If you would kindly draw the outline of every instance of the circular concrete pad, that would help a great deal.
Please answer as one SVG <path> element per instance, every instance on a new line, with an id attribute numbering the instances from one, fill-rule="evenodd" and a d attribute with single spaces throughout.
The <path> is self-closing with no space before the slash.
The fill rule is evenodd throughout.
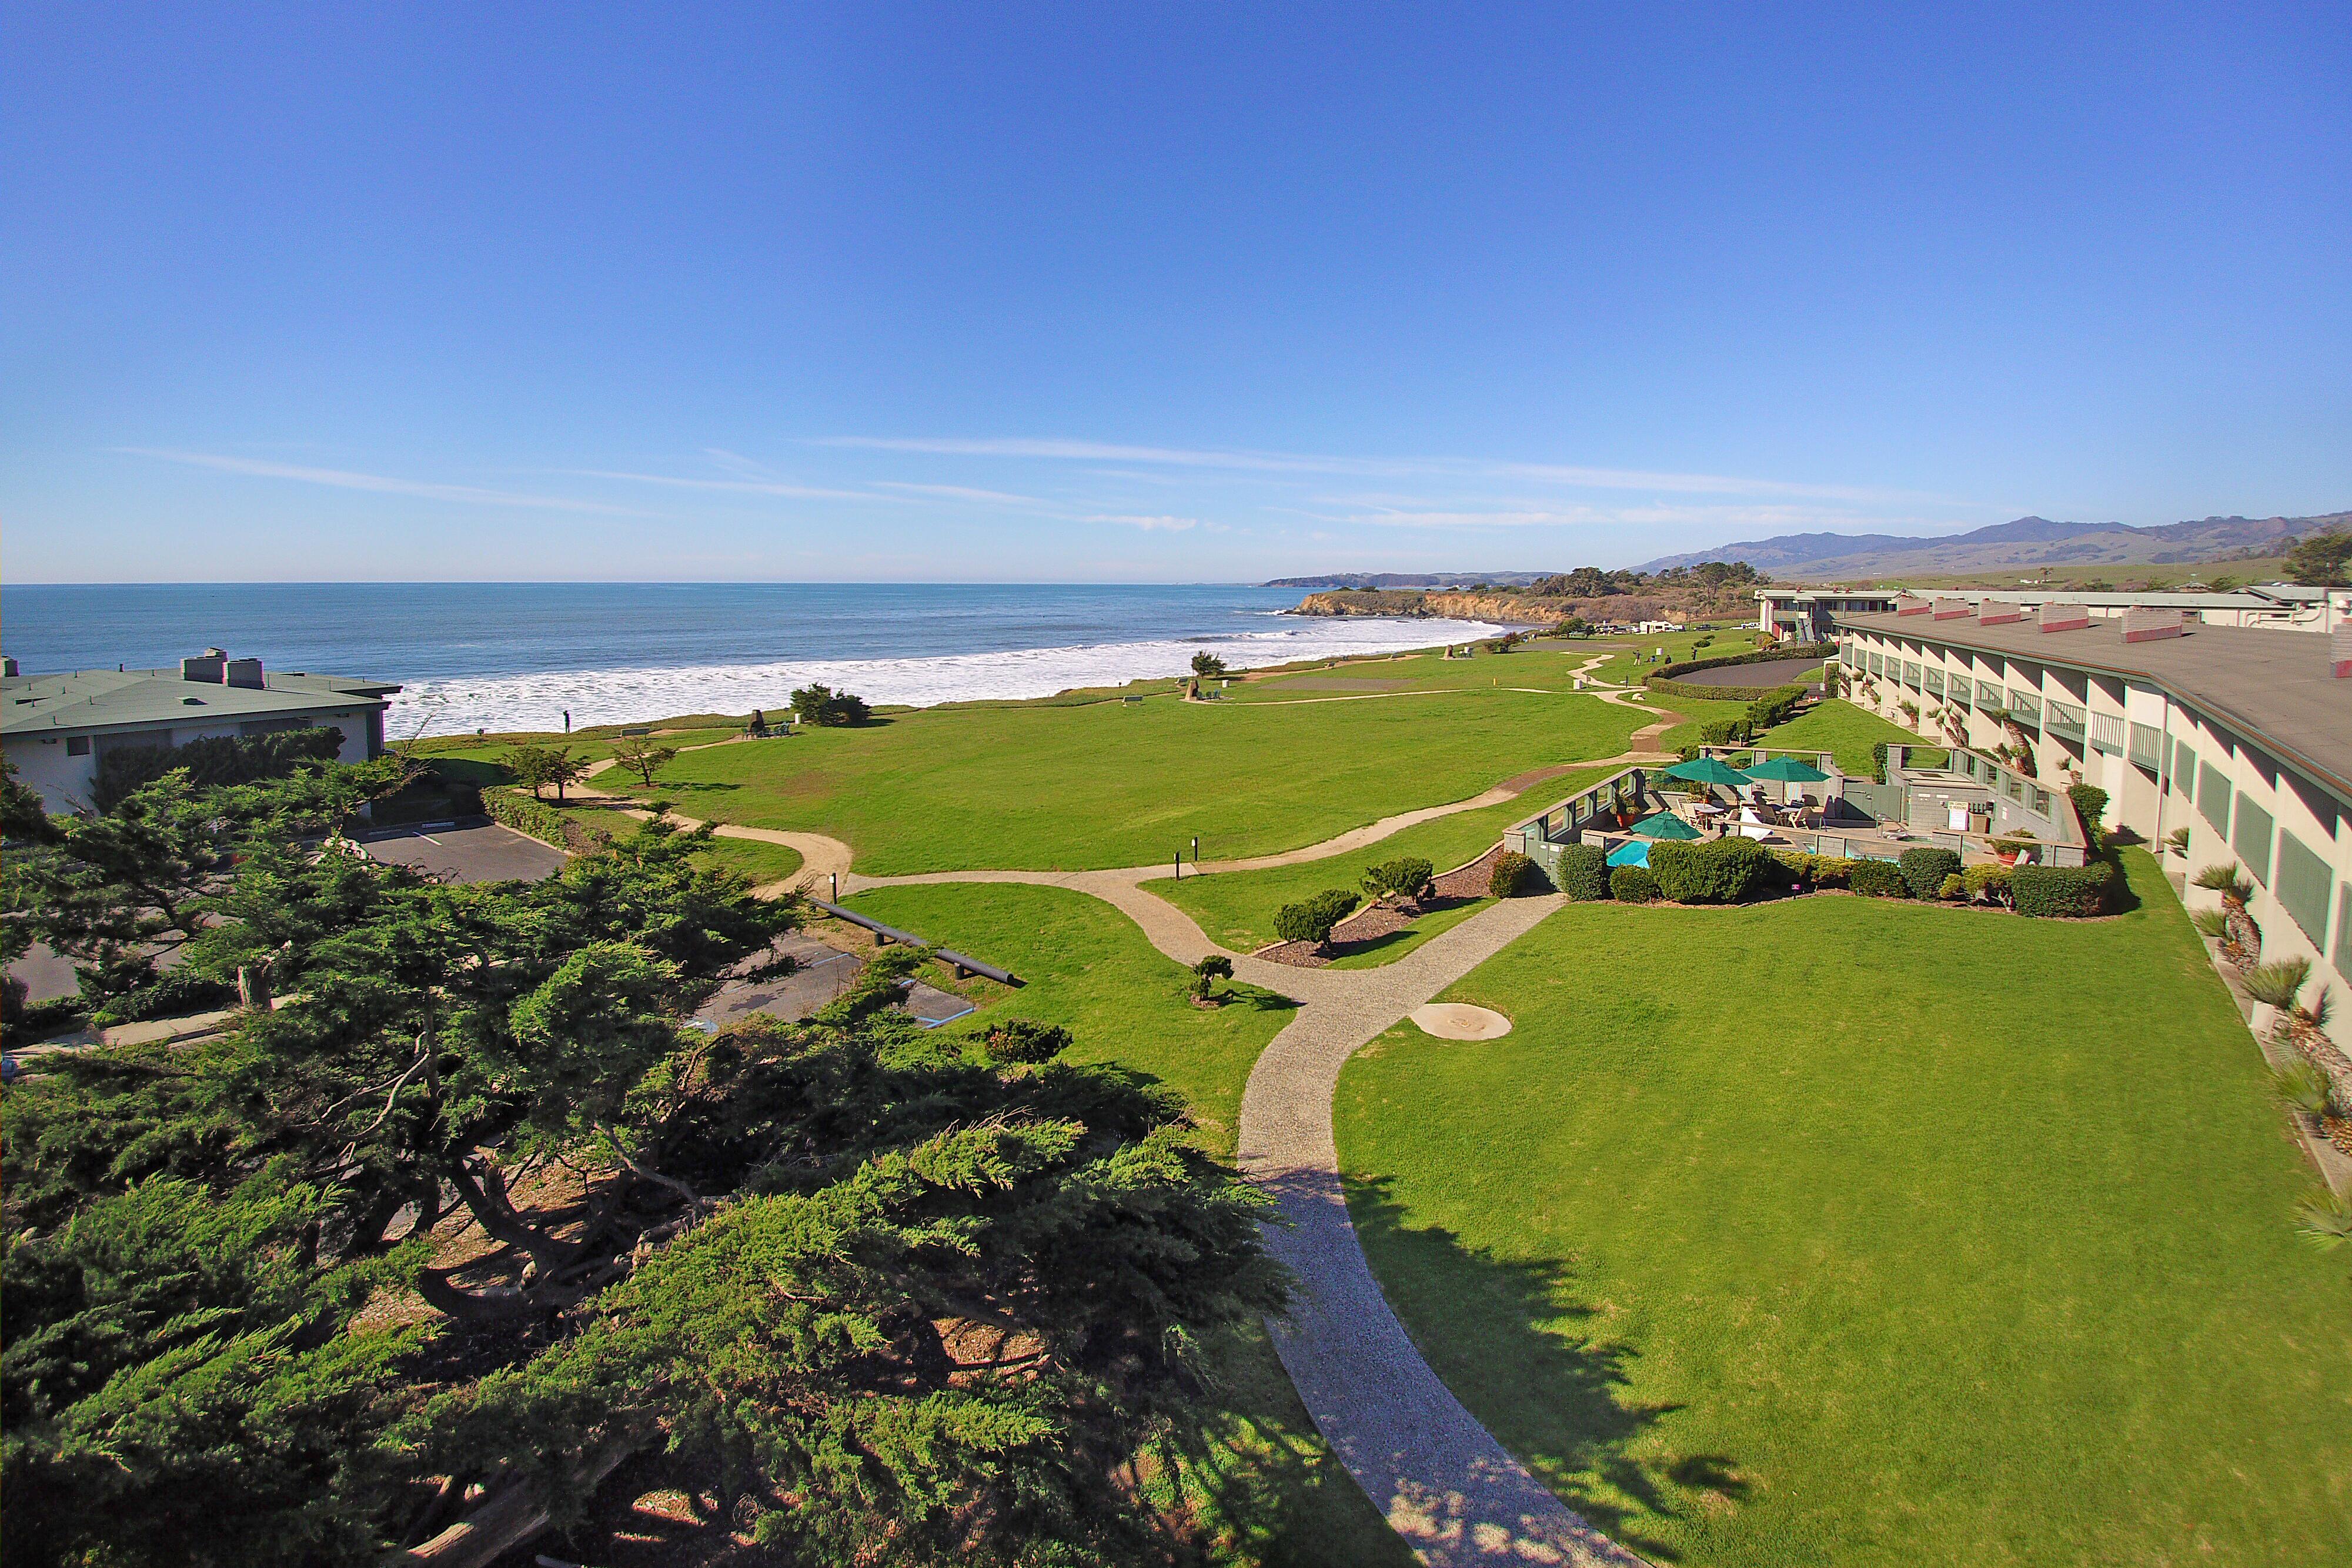
<path id="1" fill-rule="evenodd" d="M 1512 1020 L 1499 1012 L 1472 1005 L 1454 1003 L 1431 1003 L 1411 1010 L 1407 1017 L 1425 1033 L 1443 1039 L 1471 1040 L 1496 1039 L 1510 1032 Z"/>

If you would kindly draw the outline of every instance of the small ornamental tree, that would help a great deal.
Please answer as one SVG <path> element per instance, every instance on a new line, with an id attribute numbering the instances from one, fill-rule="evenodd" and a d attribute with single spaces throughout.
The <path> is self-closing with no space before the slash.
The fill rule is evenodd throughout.
<path id="1" fill-rule="evenodd" d="M 791 706 L 795 716 L 808 725 L 818 727 L 845 727 L 864 723 L 870 716 L 870 708 L 863 699 L 846 692 L 835 692 L 823 684 L 814 684 L 791 693 Z"/>
<path id="2" fill-rule="evenodd" d="M 1534 875 L 1534 862 L 1525 854 L 1507 851 L 1497 856 L 1490 870 L 1489 893 L 1491 896 L 1501 898 L 1515 896 L 1524 889 Z"/>
<path id="3" fill-rule="evenodd" d="M 612 751 L 616 763 L 625 770 L 635 775 L 646 787 L 652 787 L 655 774 L 678 755 L 678 747 L 656 744 L 647 737 L 624 737 L 613 745 Z"/>
<path id="4" fill-rule="evenodd" d="M 2099 787 L 2078 781 L 2068 789 L 2067 795 L 2080 817 L 2088 845 L 2095 853 L 2099 850 L 2104 841 L 2102 817 L 2109 800 L 2108 792 Z"/>
<path id="5" fill-rule="evenodd" d="M 1208 652 L 1200 652 L 1192 656 L 1191 670 L 1197 679 L 1214 679 L 1223 677 L 1226 674 L 1227 666 L 1223 659 Z"/>
<path id="6" fill-rule="evenodd" d="M 559 800 L 563 800 L 565 786 L 579 779 L 585 770 L 585 764 L 572 756 L 570 748 L 524 745 L 512 748 L 505 764 L 518 783 L 530 788 L 535 798 L 543 798 L 544 788 L 551 784 L 556 788 Z"/>
<path id="7" fill-rule="evenodd" d="M 1192 967 L 1193 979 L 1190 988 L 1191 996 L 1197 1002 L 1209 1003 L 1216 1000 L 1216 983 L 1220 980 L 1231 980 L 1234 971 L 1231 958 L 1220 954 L 1212 954 L 1199 960 Z"/>

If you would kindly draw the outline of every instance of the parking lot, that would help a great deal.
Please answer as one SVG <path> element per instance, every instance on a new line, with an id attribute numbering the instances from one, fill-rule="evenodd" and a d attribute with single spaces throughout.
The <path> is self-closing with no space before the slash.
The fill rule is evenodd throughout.
<path id="1" fill-rule="evenodd" d="M 496 823 L 484 822 L 478 825 L 446 826 L 436 824 L 380 831 L 362 839 L 362 847 L 371 857 L 385 862 L 409 866 L 456 883 L 542 879 L 561 869 L 567 858 L 562 852 Z"/>

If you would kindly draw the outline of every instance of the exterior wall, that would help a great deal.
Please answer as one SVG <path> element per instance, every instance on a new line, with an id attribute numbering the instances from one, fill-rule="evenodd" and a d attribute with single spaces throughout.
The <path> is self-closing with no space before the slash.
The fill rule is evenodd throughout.
<path id="1" fill-rule="evenodd" d="M 125 746 L 183 745 L 202 738 L 239 737 L 253 721 L 230 719 L 119 729 L 80 737 L 92 741 L 87 754 L 69 755 L 70 737 L 63 732 L 54 737 L 34 734 L 9 737 L 1 747 L 25 784 L 41 795 L 47 810 L 57 815 L 89 810 L 99 756 L 107 749 Z M 301 727 L 335 727 L 343 737 L 338 760 L 348 763 L 363 761 L 381 752 L 381 708 L 354 705 L 306 713 L 273 716 L 268 724 L 282 718 L 298 719 Z"/>
<path id="2" fill-rule="evenodd" d="M 1898 700 L 1921 706 L 1923 743 L 1934 744 L 1938 726 L 1926 717 L 1931 705 L 1951 718 L 1969 748 L 1982 751 L 2023 734 L 2036 762 L 2035 773 L 2056 791 L 2070 767 L 2110 796 L 2103 825 L 2127 828 L 2155 844 L 2184 825 L 2190 831 L 2186 869 L 2190 876 L 2217 862 L 2240 864 L 2257 885 L 2248 911 L 2263 933 L 2262 959 L 2310 958 L 2315 980 L 2306 1002 L 2326 989 L 2326 1030 L 2333 1040 L 2352 1052 L 2352 810 L 2249 742 L 2159 689 L 2124 679 L 1955 648 L 1931 649 L 1932 622 L 1915 637 L 1846 632 L 1849 647 L 1864 654 L 1920 664 L 1918 685 L 1879 674 L 1877 703 L 1855 692 L 1861 705 L 1899 723 Z M 2040 695 L 2043 723 L 2004 734 L 1975 701 L 1979 680 L 2000 685 L 2008 702 L 2019 692 Z M 2084 734 L 2079 741 L 2053 729 L 2051 703 L 2081 710 Z M 1924 677 L 1931 667 L 1944 674 L 1945 700 L 1934 704 Z M 2186 895 L 2191 908 L 2218 904 L 2219 894 L 2190 886 Z M 2301 914 L 2282 900 L 2277 885 L 2283 875 Z M 1969 681 L 1968 700 L 1955 701 L 1953 682 Z"/>

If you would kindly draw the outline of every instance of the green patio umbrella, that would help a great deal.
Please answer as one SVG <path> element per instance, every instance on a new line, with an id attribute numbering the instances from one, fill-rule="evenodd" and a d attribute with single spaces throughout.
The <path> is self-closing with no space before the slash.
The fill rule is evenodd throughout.
<path id="1" fill-rule="evenodd" d="M 1748 775 L 1713 758 L 1702 757 L 1687 762 L 1679 763 L 1664 769 L 1664 776 L 1670 779 L 1715 786 L 1737 787 L 1748 781 Z"/>
<path id="2" fill-rule="evenodd" d="M 1634 836 L 1654 840 L 1697 840 L 1702 836 L 1700 831 L 1672 811 L 1660 811 L 1635 823 L 1627 831 Z"/>
<path id="3" fill-rule="evenodd" d="M 1747 768 L 1745 772 L 1747 779 L 1788 783 L 1811 783 L 1827 781 L 1831 775 L 1793 757 L 1780 756 Z"/>

